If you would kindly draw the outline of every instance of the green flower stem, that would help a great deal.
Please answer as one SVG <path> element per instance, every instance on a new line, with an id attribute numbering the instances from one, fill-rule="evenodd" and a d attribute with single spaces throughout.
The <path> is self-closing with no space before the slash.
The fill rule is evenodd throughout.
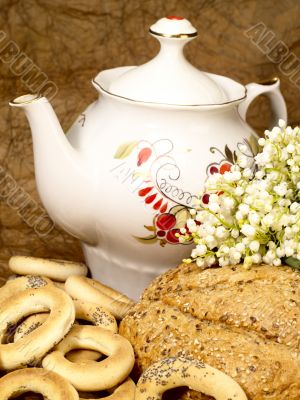
<path id="1" fill-rule="evenodd" d="M 229 224 L 225 221 L 219 217 L 213 212 L 207 208 L 204 208 L 205 212 L 206 211 L 215 217 L 221 224 L 229 229 L 234 229 L 235 227 Z"/>

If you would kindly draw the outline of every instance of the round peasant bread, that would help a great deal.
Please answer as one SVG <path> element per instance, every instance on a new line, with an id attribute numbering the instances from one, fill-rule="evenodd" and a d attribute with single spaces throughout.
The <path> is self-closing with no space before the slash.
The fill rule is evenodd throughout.
<path id="1" fill-rule="evenodd" d="M 300 272 L 288 267 L 254 266 L 247 270 L 242 266 L 202 269 L 193 264 L 184 264 L 155 279 L 143 295 L 141 301 L 132 308 L 121 323 L 120 334 L 129 339 L 134 347 L 136 358 L 135 374 L 138 376 L 153 363 L 161 359 L 175 356 L 192 357 L 200 360 L 224 372 L 236 380 L 245 392 L 249 400 L 267 400 L 271 399 L 290 400 L 300 400 Z M 184 390 L 177 396 L 173 393 L 172 400 L 183 399 L 202 400 L 211 398 L 198 392 Z"/>

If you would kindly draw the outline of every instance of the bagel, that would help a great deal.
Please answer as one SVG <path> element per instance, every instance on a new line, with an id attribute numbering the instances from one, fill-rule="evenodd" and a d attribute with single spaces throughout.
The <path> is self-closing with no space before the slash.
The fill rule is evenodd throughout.
<path id="1" fill-rule="evenodd" d="M 8 265 L 11 271 L 17 274 L 24 275 L 41 275 L 60 282 L 64 282 L 69 276 L 74 275 L 87 275 L 88 270 L 85 264 L 62 260 L 52 259 L 46 259 L 34 257 L 24 256 L 14 256 L 10 258 Z"/>
<path id="2" fill-rule="evenodd" d="M 128 304 L 131 306 L 133 305 L 133 301 L 125 295 L 118 291 L 110 287 L 105 285 L 101 282 L 100 281 L 94 280 L 94 286 L 98 288 L 97 289 L 106 295 L 111 298 Z"/>
<path id="3" fill-rule="evenodd" d="M 79 300 L 74 300 L 76 318 L 92 322 L 95 325 L 100 326 L 113 332 L 117 332 L 118 328 L 115 318 L 111 314 L 101 307 L 95 304 L 81 301 Z M 23 321 L 17 328 L 14 335 L 14 342 L 27 335 L 43 324 L 45 322 L 49 315 L 48 313 L 38 313 L 30 316 Z M 74 350 L 67 354 L 66 357 L 70 362 L 97 361 L 101 357 L 101 353 L 91 350 Z"/>
<path id="4" fill-rule="evenodd" d="M 115 319 L 112 314 L 111 314 L 101 307 L 93 303 L 86 302 L 78 300 L 73 300 L 75 308 L 75 318 L 91 322 L 96 326 L 100 326 L 113 332 L 117 333 L 118 327 Z M 31 315 L 22 322 L 17 328 L 14 335 L 14 342 L 27 335 L 43 324 L 47 319 L 49 315 L 48 313 L 40 313 Z M 87 359 L 96 360 L 100 357 L 99 353 L 92 351 L 87 351 L 84 356 L 84 353 L 72 354 L 68 359 L 73 362 L 87 358 Z"/>
<path id="5" fill-rule="evenodd" d="M 0 379 L 0 396 L 1 400 L 8 400 L 12 398 L 12 396 L 20 395 L 30 391 L 41 394 L 46 400 L 79 400 L 79 395 L 71 384 L 63 378 L 55 373 L 50 371 L 46 371 L 40 368 L 29 368 L 27 369 L 21 369 L 11 372 Z"/>
<path id="6" fill-rule="evenodd" d="M 44 277 L 33 275 L 22 277 L 18 277 L 14 279 L 7 281 L 5 285 L 0 288 L 0 303 L 6 301 L 9 297 L 14 296 L 19 292 L 29 289 L 34 289 L 44 287 L 48 285 L 54 285 L 50 279 Z"/>
<path id="7" fill-rule="evenodd" d="M 173 388 L 184 386 L 212 397 L 217 400 L 247 400 L 245 393 L 238 384 L 230 377 L 224 373 L 195 359 L 180 357 L 173 357 L 161 360 L 151 365 L 142 375 L 137 384 L 135 400 L 146 400 L 150 399 L 161 400 L 164 392 Z"/>
<path id="8" fill-rule="evenodd" d="M 20 324 L 18 326 L 15 332 L 13 340 L 15 342 L 22 338 L 26 336 L 40 326 L 46 321 L 49 316 L 49 313 L 37 313 L 39 314 L 35 314 L 31 315 L 27 318 Z"/>
<path id="9" fill-rule="evenodd" d="M 106 293 L 108 293 L 107 288 L 103 291 L 103 285 L 99 282 L 95 280 L 88 278 L 80 276 L 71 276 L 66 280 L 65 287 L 67 292 L 75 299 L 86 301 L 93 303 L 99 304 L 113 314 L 116 319 L 122 319 L 134 304 L 134 302 L 129 299 L 125 296 L 111 289 L 115 295 L 111 296 Z M 127 301 L 124 301 L 124 297 L 126 297 Z"/>
<path id="10" fill-rule="evenodd" d="M 43 359 L 42 364 L 45 369 L 56 372 L 71 382 L 76 389 L 84 391 L 97 391 L 107 389 L 119 384 L 127 378 L 133 367 L 135 359 L 131 344 L 123 337 L 106 329 L 96 326 L 85 326 L 75 325 L 65 339 L 57 345 L 53 352 L 49 354 Z M 65 354 L 74 349 L 86 349 L 98 351 L 108 356 L 107 358 L 96 363 L 73 363 L 65 358 Z"/>
<path id="11" fill-rule="evenodd" d="M 16 324 L 20 319 L 34 313 L 45 312 L 51 310 L 49 316 L 43 324 L 26 336 L 13 343 L 4 344 L 0 344 L 0 370 L 9 370 L 32 364 L 39 360 L 68 333 L 74 322 L 75 318 L 75 310 L 74 305 L 70 297 L 63 291 L 57 288 L 53 285 L 49 285 L 36 289 L 29 289 L 21 292 L 11 297 L 1 304 L 0 315 L 0 343 L 3 343 L 3 339 L 7 330 L 12 324 Z"/>
<path id="12" fill-rule="evenodd" d="M 76 318 L 77 319 L 85 320 L 93 323 L 93 325 L 100 326 L 113 332 L 117 333 L 118 327 L 115 319 L 112 314 L 96 304 L 82 301 L 80 300 L 73 300 L 75 306 Z M 101 357 L 101 353 L 91 350 L 73 350 L 66 354 L 66 358 L 73 363 L 93 361 L 97 361 Z"/>
<path id="13" fill-rule="evenodd" d="M 96 351 L 92 350 L 72 350 L 65 355 L 66 359 L 74 363 L 85 362 L 94 362 L 98 361 L 102 354 Z"/>
<path id="14" fill-rule="evenodd" d="M 76 315 L 76 319 L 79 319 L 91 322 L 94 326 L 100 326 L 113 332 L 117 333 L 118 329 L 116 320 L 113 315 L 102 307 L 96 304 L 80 300 L 73 300 L 75 307 Z"/>
<path id="15" fill-rule="evenodd" d="M 136 387 L 134 383 L 131 378 L 128 377 L 123 383 L 114 389 L 112 393 L 108 396 L 99 398 L 99 400 L 135 400 L 135 395 Z M 98 400 L 94 397 L 93 399 L 88 397 L 82 398 L 80 396 L 80 400 Z"/>

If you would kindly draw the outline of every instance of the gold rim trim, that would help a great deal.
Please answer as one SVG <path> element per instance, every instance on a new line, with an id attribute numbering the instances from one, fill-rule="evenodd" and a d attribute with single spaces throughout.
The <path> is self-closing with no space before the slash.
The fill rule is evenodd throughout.
<path id="1" fill-rule="evenodd" d="M 180 38 L 184 39 L 185 38 L 189 38 L 196 37 L 198 35 L 197 31 L 192 33 L 180 34 L 166 34 L 160 33 L 153 31 L 150 27 L 149 32 L 153 35 L 168 38 Z"/>
<path id="2" fill-rule="evenodd" d="M 105 89 L 94 79 L 92 79 L 92 83 L 98 87 L 101 91 L 109 95 L 110 96 L 119 98 L 128 101 L 136 103 L 145 104 L 155 105 L 184 108 L 197 107 L 208 107 L 228 105 L 229 104 L 241 101 L 247 97 L 247 90 L 248 89 L 244 88 L 245 92 L 244 96 L 240 98 L 233 100 L 221 103 L 215 104 L 189 104 L 191 105 L 183 104 L 161 103 L 156 102 L 144 101 L 136 100 L 122 96 L 114 94 L 110 92 Z"/>
<path id="3" fill-rule="evenodd" d="M 26 97 L 27 95 L 20 96 L 10 101 L 11 104 L 20 105 L 25 104 L 29 104 L 34 102 L 42 98 L 43 96 L 40 94 L 33 94 L 30 96 L 35 96 L 32 99 L 28 100 L 21 101 L 17 101 L 17 100 L 23 98 L 21 97 Z"/>
<path id="4" fill-rule="evenodd" d="M 259 82 L 259 84 L 269 86 L 267 85 L 272 85 L 280 80 L 279 79 L 278 77 L 272 77 L 274 78 L 270 78 L 270 79 Z"/>

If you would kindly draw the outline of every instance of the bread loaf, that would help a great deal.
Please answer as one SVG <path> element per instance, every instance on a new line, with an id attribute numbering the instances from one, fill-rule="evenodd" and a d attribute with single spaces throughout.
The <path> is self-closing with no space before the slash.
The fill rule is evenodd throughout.
<path id="1" fill-rule="evenodd" d="M 121 323 L 120 333 L 130 340 L 134 348 L 136 359 L 135 373 L 138 375 L 152 363 L 163 358 L 180 355 L 191 356 L 219 369 L 234 378 L 242 387 L 250 400 L 300 400 L 300 272 L 287 267 L 255 266 L 248 270 L 241 266 L 201 269 L 194 264 L 187 265 L 183 264 L 155 279 L 143 295 L 141 301 L 134 306 Z M 185 390 L 172 395 L 172 399 L 190 399 L 198 400 L 209 399 L 199 393 Z"/>

